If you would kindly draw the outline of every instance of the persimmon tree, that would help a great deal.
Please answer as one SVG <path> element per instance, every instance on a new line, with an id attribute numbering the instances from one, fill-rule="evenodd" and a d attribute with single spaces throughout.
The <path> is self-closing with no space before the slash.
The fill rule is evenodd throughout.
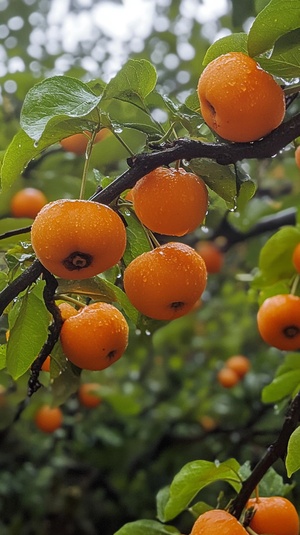
<path id="1" fill-rule="evenodd" d="M 64 355 L 60 341 L 62 318 L 58 304 L 62 300 L 77 305 L 88 304 L 90 300 L 114 303 L 125 316 L 131 329 L 126 365 L 130 368 L 130 352 L 138 337 L 150 341 L 166 324 L 140 314 L 129 301 L 122 284 L 123 268 L 141 254 L 168 240 L 165 236 L 154 235 L 140 223 L 126 194 L 141 178 L 158 167 L 179 164 L 203 179 L 209 191 L 210 203 L 204 228 L 181 239 L 192 246 L 207 235 L 226 253 L 238 242 L 245 242 L 256 236 L 268 236 L 262 243 L 257 265 L 239 278 L 248 285 L 244 289 L 245 301 L 250 294 L 257 310 L 264 300 L 278 294 L 300 295 L 299 275 L 292 260 L 293 252 L 300 239 L 296 204 L 283 203 L 270 215 L 251 221 L 250 213 L 259 193 L 257 177 L 252 174 L 264 165 L 270 166 L 295 150 L 300 136 L 299 92 L 300 56 L 299 48 L 300 8 L 297 1 L 271 0 L 255 19 L 248 33 L 237 33 L 216 41 L 207 51 L 203 66 L 226 52 L 241 52 L 254 58 L 264 70 L 279 79 L 284 92 L 287 112 L 284 122 L 264 138 L 252 142 L 234 143 L 218 139 L 202 120 L 195 87 L 183 104 L 159 92 L 155 67 L 147 59 L 130 59 L 107 84 L 99 79 L 86 82 L 70 76 L 48 77 L 34 85 L 27 93 L 22 106 L 19 130 L 2 154 L 1 169 L 2 195 L 9 193 L 21 175 L 36 173 L 46 160 L 53 161 L 55 179 L 58 183 L 64 170 L 54 164 L 57 153 L 62 154 L 61 140 L 75 134 L 89 132 L 87 147 L 82 160 L 82 177 L 69 194 L 113 207 L 121 216 L 127 231 L 127 244 L 122 264 L 86 280 L 68 280 L 55 277 L 35 256 L 30 239 L 31 219 L 4 218 L 0 222 L 3 268 L 0 274 L 0 308 L 5 330 L 9 330 L 9 338 L 0 345 L 0 366 L 15 384 L 27 382 L 27 393 L 19 402 L 10 424 L 20 419 L 28 404 L 45 388 L 53 405 L 64 405 L 78 390 L 83 371 L 69 362 Z M 224 483 L 217 504 L 240 520 L 249 498 L 258 487 L 263 494 L 269 491 L 284 495 L 293 488 L 286 480 L 299 470 L 300 362 L 298 351 L 284 353 L 272 380 L 259 394 L 266 405 L 279 405 L 281 424 L 276 437 L 253 467 L 233 456 L 220 462 L 204 459 L 189 461 L 157 495 L 157 519 L 138 520 L 127 523 L 116 532 L 120 535 L 180 533 L 176 519 L 189 510 L 191 526 L 195 517 L 217 505 L 205 499 L 197 500 L 198 493 L 218 482 Z M 95 163 L 94 153 L 109 150 L 110 144 L 121 147 L 124 157 L 113 166 L 109 176 L 102 174 Z M 52 358 L 49 381 L 41 378 L 42 366 L 50 353 Z M 286 473 L 280 475 L 275 472 L 273 465 L 281 460 Z M 95 145 L 96 134 L 104 129 L 111 132 Z M 245 220 L 250 217 L 251 224 L 235 225 L 236 214 Z M 59 198 L 54 189 L 50 201 Z M 205 298 L 202 306 L 205 314 Z"/>

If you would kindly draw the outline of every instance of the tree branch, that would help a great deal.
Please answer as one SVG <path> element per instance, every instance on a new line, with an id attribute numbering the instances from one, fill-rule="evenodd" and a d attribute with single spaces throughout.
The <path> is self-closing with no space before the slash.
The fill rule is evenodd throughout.
<path id="1" fill-rule="evenodd" d="M 0 315 L 2 315 L 5 309 L 8 305 L 16 296 L 27 288 L 31 284 L 41 275 L 43 268 L 42 264 L 36 259 L 21 275 L 14 280 L 5 288 L 0 292 Z"/>
<path id="2" fill-rule="evenodd" d="M 297 393 L 290 405 L 287 413 L 280 433 L 277 439 L 268 449 L 265 454 L 258 463 L 248 478 L 243 483 L 241 490 L 233 501 L 230 507 L 229 512 L 237 518 L 239 518 L 248 500 L 258 484 L 269 469 L 279 458 L 283 459 L 286 455 L 289 440 L 291 435 L 298 425 L 300 416 L 300 392 Z"/>
<path id="3" fill-rule="evenodd" d="M 121 175 L 108 186 L 106 188 L 95 193 L 90 199 L 91 200 L 105 204 L 109 204 L 124 191 L 134 186 L 137 181 L 145 175 L 161 165 L 168 165 L 174 161 L 183 159 L 188 161 L 197 158 L 207 158 L 215 160 L 218 164 L 225 165 L 233 164 L 244 159 L 260 159 L 272 157 L 296 138 L 300 135 L 300 114 L 297 115 L 283 123 L 266 137 L 251 143 L 231 143 L 227 142 L 213 143 L 206 143 L 192 139 L 181 138 L 175 141 L 171 144 L 163 144 L 155 151 L 147 153 L 141 153 L 134 158 L 129 160 L 130 168 Z"/>

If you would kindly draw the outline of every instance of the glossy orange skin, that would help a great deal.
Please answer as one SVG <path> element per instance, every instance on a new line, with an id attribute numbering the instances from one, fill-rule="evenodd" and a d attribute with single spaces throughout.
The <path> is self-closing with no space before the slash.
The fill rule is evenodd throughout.
<path id="1" fill-rule="evenodd" d="M 11 202 L 10 208 L 12 216 L 19 218 L 26 217 L 34 219 L 41 209 L 46 205 L 48 201 L 44 193 L 36 188 L 29 187 L 20 190 L 12 197 Z"/>
<path id="2" fill-rule="evenodd" d="M 202 257 L 206 265 L 207 273 L 219 273 L 223 267 L 224 261 L 224 254 L 217 246 L 210 242 L 201 241 L 196 244 L 195 248 Z"/>
<path id="3" fill-rule="evenodd" d="M 281 350 L 292 351 L 300 348 L 300 297 L 290 294 L 279 294 L 266 299 L 262 304 L 257 313 L 257 321 L 258 329 L 263 340 L 268 344 Z"/>
<path id="4" fill-rule="evenodd" d="M 237 384 L 240 380 L 240 378 L 238 374 L 233 370 L 229 368 L 225 367 L 224 367 L 219 370 L 219 371 L 217 375 L 217 379 L 220 385 L 224 387 L 225 388 L 231 388 Z"/>
<path id="5" fill-rule="evenodd" d="M 176 236 L 182 236 L 196 229 L 204 220 L 208 207 L 208 192 L 205 184 L 202 179 L 192 173 L 187 172 L 183 169 L 159 167 L 140 179 L 132 189 L 133 204 L 137 216 L 144 225 L 152 231 L 160 234 Z"/>
<path id="6" fill-rule="evenodd" d="M 247 532 L 237 519 L 227 512 L 223 510 L 215 509 L 206 512 L 199 516 L 192 528 L 190 535 L 248 535 Z"/>
<path id="7" fill-rule="evenodd" d="M 217 133 L 220 137 L 230 141 L 239 142 L 247 142 L 257 140 L 267 135 L 282 123 L 285 113 L 285 101 L 283 91 L 270 74 L 263 70 L 255 60 L 240 52 L 230 52 L 220 56 L 209 63 L 200 76 L 197 88 L 202 116 L 209 127 Z"/>
<path id="8" fill-rule="evenodd" d="M 300 145 L 296 147 L 295 152 L 295 162 L 298 168 L 300 169 Z"/>
<path id="9" fill-rule="evenodd" d="M 64 321 L 60 334 L 60 338 L 63 350 L 67 358 L 75 365 L 83 369 L 96 371 L 104 369 L 108 367 L 118 360 L 123 354 L 128 344 L 128 334 L 129 330 L 128 325 L 124 317 L 118 309 L 109 303 L 97 302 L 90 305 L 85 306 L 74 316 L 70 317 Z"/>
<path id="10" fill-rule="evenodd" d="M 119 262 L 125 250 L 126 244 L 126 232 L 124 224 L 118 214 L 109 207 L 92 201 L 62 199 L 47 204 L 39 213 L 33 223 L 31 231 L 31 238 L 32 246 L 39 260 L 50 272 L 59 277 L 76 280 L 90 278 L 108 269 Z"/>
<path id="11" fill-rule="evenodd" d="M 293 261 L 294 266 L 298 273 L 300 273 L 300 242 L 295 248 L 293 252 L 292 259 L 292 263 Z"/>
<path id="12" fill-rule="evenodd" d="M 251 367 L 251 365 L 250 360 L 246 357 L 242 355 L 234 355 L 228 359 L 227 360 L 225 364 L 227 368 L 231 369 L 232 370 L 241 378 L 242 378 L 247 374 Z"/>
<path id="13" fill-rule="evenodd" d="M 46 372 L 50 372 L 50 370 L 51 358 L 49 354 L 46 359 L 42 365 L 41 369 Z"/>
<path id="14" fill-rule="evenodd" d="M 65 151 L 72 152 L 77 155 L 81 155 L 85 154 L 88 142 L 91 135 L 89 131 L 85 133 L 78 133 L 67 137 L 60 141 L 61 146 Z M 95 138 L 95 143 L 97 143 L 104 139 L 109 133 L 109 129 L 103 128 L 97 134 Z"/>
<path id="15" fill-rule="evenodd" d="M 57 429 L 61 427 L 63 422 L 63 413 L 59 407 L 51 407 L 48 405 L 42 405 L 37 411 L 34 418 L 35 423 L 38 428 L 42 431 L 46 433 L 53 433 Z"/>
<path id="16" fill-rule="evenodd" d="M 99 391 L 99 384 L 97 383 L 85 383 L 81 384 L 78 390 L 78 397 L 81 404 L 82 405 L 87 408 L 94 408 L 100 405 L 102 401 L 101 397 L 99 396 L 97 392 Z"/>
<path id="17" fill-rule="evenodd" d="M 191 310 L 205 289 L 207 278 L 205 263 L 195 250 L 185 244 L 174 242 L 169 242 L 149 252 L 145 252 L 133 260 L 125 269 L 123 278 L 124 288 L 128 298 L 138 311 L 151 318 L 161 320 L 172 320 L 184 315 Z"/>
<path id="18" fill-rule="evenodd" d="M 247 508 L 254 507 L 255 513 L 250 523 L 250 527 L 259 535 L 263 534 L 282 535 L 299 535 L 299 518 L 296 510 L 293 504 L 285 498 L 280 496 L 273 496 L 269 497 L 251 498 L 247 503 Z"/>
<path id="19" fill-rule="evenodd" d="M 78 312 L 78 310 L 73 307 L 73 306 L 66 302 L 58 304 L 58 308 L 60 309 L 61 316 L 63 321 L 64 321 L 70 317 L 75 316 Z"/>

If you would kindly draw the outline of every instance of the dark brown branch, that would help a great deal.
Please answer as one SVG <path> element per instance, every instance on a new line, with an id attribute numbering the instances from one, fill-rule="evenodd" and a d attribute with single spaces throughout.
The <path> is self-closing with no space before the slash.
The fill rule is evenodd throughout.
<path id="1" fill-rule="evenodd" d="M 226 244 L 221 248 L 225 252 L 236 244 L 268 232 L 276 231 L 281 227 L 287 225 L 295 225 L 296 223 L 297 210 L 295 208 L 291 207 L 271 215 L 266 216 L 262 218 L 252 227 L 246 232 L 241 232 L 237 230 L 228 222 L 227 218 L 224 219 L 219 227 L 209 239 L 214 239 L 220 236 L 226 238 Z"/>
<path id="2" fill-rule="evenodd" d="M 283 426 L 277 439 L 268 449 L 265 454 L 256 466 L 248 478 L 243 483 L 241 490 L 233 501 L 230 507 L 230 513 L 239 518 L 248 500 L 258 484 L 269 469 L 278 459 L 284 459 L 286 455 L 288 444 L 290 437 L 299 424 L 300 412 L 300 391 L 291 403 L 285 418 Z"/>
<path id="3" fill-rule="evenodd" d="M 12 237 L 18 235 L 30 232 L 31 230 L 31 226 L 32 225 L 28 226 L 12 230 L 8 231 L 4 233 L 0 234 L 0 240 L 1 240 Z"/>
<path id="4" fill-rule="evenodd" d="M 5 309 L 8 305 L 16 296 L 27 288 L 31 284 L 36 281 L 39 276 L 41 275 L 43 268 L 42 264 L 36 259 L 19 277 L 14 280 L 5 288 L 0 293 L 0 315 L 2 315 Z"/>
<path id="5" fill-rule="evenodd" d="M 59 337 L 62 324 L 62 319 L 60 311 L 56 305 L 54 299 L 56 288 L 57 290 L 58 283 L 57 279 L 47 270 L 43 267 L 43 277 L 46 282 L 43 294 L 45 305 L 53 318 L 53 322 L 49 325 L 49 333 L 46 341 L 32 365 L 30 370 L 31 374 L 28 383 L 28 397 L 31 397 L 38 389 L 41 385 L 38 379 L 41 368 L 47 357 L 51 352 Z"/>
<path id="6" fill-rule="evenodd" d="M 109 204 L 124 191 L 134 186 L 140 178 L 154 169 L 162 165 L 168 165 L 173 162 L 179 160 L 185 160 L 189 161 L 196 158 L 205 158 L 212 159 L 222 165 L 227 165 L 236 163 L 244 159 L 260 159 L 272 157 L 296 138 L 300 135 L 300 113 L 282 124 L 270 134 L 263 139 L 250 143 L 205 143 L 197 140 L 181 138 L 170 144 L 163 145 L 158 149 L 150 153 L 142 153 L 129 161 L 131 167 L 104 189 L 95 193 L 90 199 L 105 204 Z"/>

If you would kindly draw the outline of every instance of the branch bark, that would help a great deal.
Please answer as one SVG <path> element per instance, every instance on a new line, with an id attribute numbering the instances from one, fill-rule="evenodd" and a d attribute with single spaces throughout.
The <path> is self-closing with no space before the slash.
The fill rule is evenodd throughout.
<path id="1" fill-rule="evenodd" d="M 300 391 L 292 401 L 287 412 L 280 434 L 276 440 L 267 450 L 265 454 L 257 464 L 248 478 L 243 483 L 241 490 L 231 504 L 229 511 L 234 517 L 239 518 L 247 502 L 255 488 L 272 465 L 279 459 L 284 459 L 286 455 L 289 440 L 291 435 L 298 425 L 300 416 Z"/>
<path id="2" fill-rule="evenodd" d="M 215 160 L 218 164 L 225 165 L 233 164 L 244 159 L 260 159 L 272 157 L 285 147 L 297 137 L 300 136 L 300 113 L 281 124 L 276 130 L 275 130 L 266 137 L 251 143 L 231 143 L 227 142 L 217 143 L 206 143 L 192 139 L 181 138 L 175 141 L 171 144 L 164 144 L 152 152 L 139 154 L 134 158 L 129 160 L 130 168 L 116 179 L 106 188 L 95 193 L 90 199 L 91 200 L 105 204 L 109 204 L 125 190 L 134 186 L 137 181 L 145 175 L 161 165 L 168 165 L 177 160 L 185 160 L 189 161 L 196 158 L 207 158 Z"/>

